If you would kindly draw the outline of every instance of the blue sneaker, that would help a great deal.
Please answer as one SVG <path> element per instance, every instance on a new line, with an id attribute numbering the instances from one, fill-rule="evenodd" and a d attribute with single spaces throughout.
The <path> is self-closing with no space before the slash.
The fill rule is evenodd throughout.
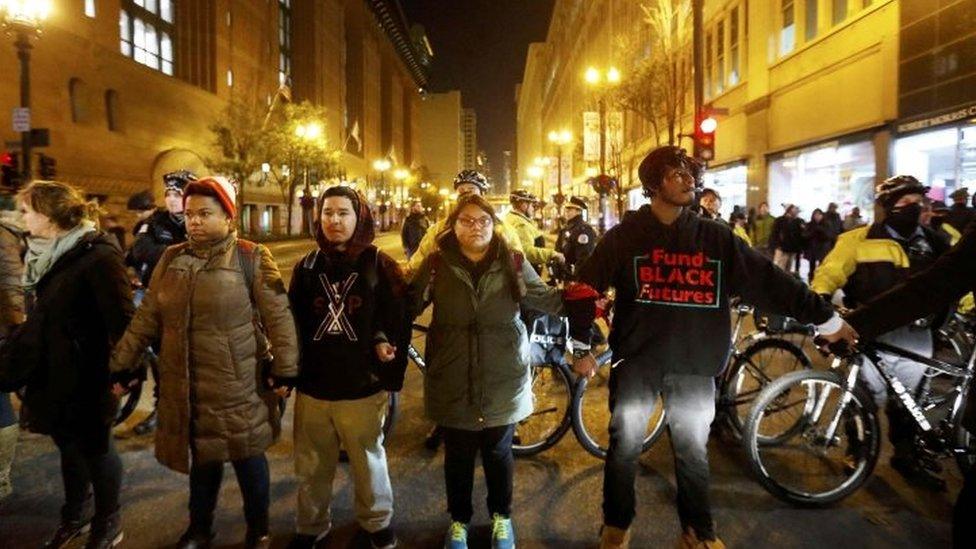
<path id="1" fill-rule="evenodd" d="M 451 523 L 446 535 L 444 547 L 446 549 L 468 549 L 467 541 L 468 525 L 461 522 L 455 521 Z"/>
<path id="2" fill-rule="evenodd" d="M 496 513 L 493 515 L 492 526 L 492 549 L 515 549 L 515 535 L 513 526 L 510 518 Z"/>

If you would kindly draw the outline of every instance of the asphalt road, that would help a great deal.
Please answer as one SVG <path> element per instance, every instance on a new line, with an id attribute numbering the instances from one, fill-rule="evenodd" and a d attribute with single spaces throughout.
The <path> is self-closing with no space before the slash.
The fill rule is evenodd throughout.
<path id="1" fill-rule="evenodd" d="M 720 535 L 730 547 L 792 547 L 818 549 L 826 547 L 949 547 L 951 506 L 961 482 L 953 464 L 945 463 L 951 488 L 947 494 L 934 494 L 908 486 L 887 464 L 887 447 L 873 478 L 856 494 L 830 509 L 798 509 L 777 501 L 752 480 L 740 447 L 715 436 L 711 444 L 713 503 Z M 572 549 L 594 547 L 600 520 L 602 463 L 584 452 L 569 432 L 558 445 L 536 457 L 516 461 L 514 515 L 519 547 Z M 399 417 L 387 445 L 395 498 L 395 523 L 403 548 L 439 547 L 448 521 L 443 484 L 442 453 L 424 449 L 423 440 L 429 426 L 422 413 L 422 382 L 418 370 L 410 366 L 402 395 Z M 138 412 L 117 432 L 126 473 L 122 495 L 126 547 L 166 547 L 175 543 L 187 522 L 188 478 L 159 466 L 152 455 L 152 437 L 130 437 L 127 430 L 147 413 L 148 398 L 144 397 Z M 37 547 L 56 526 L 62 496 L 57 451 L 47 437 L 23 433 L 13 471 L 15 494 L 0 504 L 0 548 Z M 632 548 L 672 546 L 678 532 L 672 459 L 666 435 L 641 458 L 637 484 L 639 503 Z M 272 475 L 271 523 L 276 547 L 285 547 L 293 528 L 296 488 L 293 471 L 290 406 L 282 440 L 269 451 Z M 369 547 L 354 525 L 350 477 L 343 466 L 335 480 L 334 532 L 323 545 L 330 548 Z M 239 492 L 228 467 L 215 523 L 218 547 L 240 546 L 245 532 Z M 470 547 L 489 548 L 483 477 L 479 471 L 476 483 L 476 513 Z M 285 275 L 313 244 L 305 241 L 272 244 L 272 249 Z M 402 259 L 397 234 L 382 234 L 377 241 L 383 249 Z"/>

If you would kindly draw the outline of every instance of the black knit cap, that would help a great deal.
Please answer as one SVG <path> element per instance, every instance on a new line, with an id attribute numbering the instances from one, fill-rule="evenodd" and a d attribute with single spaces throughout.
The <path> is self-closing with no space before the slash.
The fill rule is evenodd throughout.
<path id="1" fill-rule="evenodd" d="M 150 191 L 146 190 L 134 194 L 130 196 L 127 202 L 127 210 L 140 211 L 154 210 L 156 207 L 153 195 Z"/>
<path id="2" fill-rule="evenodd" d="M 668 145 L 656 148 L 646 155 L 638 167 L 638 176 L 645 190 L 651 190 L 661 185 L 668 167 L 687 169 L 695 179 L 697 188 L 701 188 L 702 184 L 701 178 L 705 168 L 700 162 L 689 156 L 683 148 Z"/>

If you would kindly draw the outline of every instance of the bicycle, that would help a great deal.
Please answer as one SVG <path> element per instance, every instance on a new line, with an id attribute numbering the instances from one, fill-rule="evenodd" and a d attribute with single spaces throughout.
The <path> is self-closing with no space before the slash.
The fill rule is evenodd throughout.
<path id="1" fill-rule="evenodd" d="M 782 501 L 803 506 L 826 506 L 846 498 L 863 485 L 873 472 L 880 454 L 881 428 L 875 403 L 857 381 L 863 359 L 874 365 L 888 388 L 895 405 L 907 410 L 913 419 L 916 451 L 930 459 L 953 457 L 964 474 L 976 461 L 976 438 L 961 425 L 961 417 L 973 376 L 976 350 L 971 351 L 965 363 L 954 364 L 937 358 L 928 358 L 882 342 L 863 342 L 845 355 L 835 355 L 830 370 L 797 372 L 777 379 L 760 393 L 747 419 L 743 440 L 752 471 L 765 489 Z M 914 396 L 890 373 L 878 355 L 879 350 L 924 364 L 927 373 L 948 376 L 952 381 L 947 391 L 931 391 L 924 387 L 922 393 Z"/>
<path id="2" fill-rule="evenodd" d="M 726 367 L 718 380 L 719 387 L 716 393 L 716 417 L 723 420 L 736 438 L 741 437 L 742 421 L 759 391 L 781 373 L 797 370 L 810 370 L 813 363 L 799 345 L 773 335 L 798 334 L 808 338 L 813 329 L 788 318 L 781 329 L 775 330 L 762 322 L 756 331 L 740 338 L 745 318 L 753 314 L 753 307 L 739 304 L 734 307 L 736 318 L 730 341 L 730 356 Z M 604 459 L 609 442 L 609 434 L 606 429 L 606 416 L 597 412 L 598 406 L 587 402 L 605 402 L 609 399 L 608 379 L 596 376 L 593 381 L 581 377 L 574 389 L 574 402 L 571 408 L 574 431 L 583 447 L 594 456 Z M 666 423 L 663 399 L 658 398 L 647 428 L 643 451 L 648 450 L 660 436 Z M 606 365 L 598 360 L 598 364 Z"/>

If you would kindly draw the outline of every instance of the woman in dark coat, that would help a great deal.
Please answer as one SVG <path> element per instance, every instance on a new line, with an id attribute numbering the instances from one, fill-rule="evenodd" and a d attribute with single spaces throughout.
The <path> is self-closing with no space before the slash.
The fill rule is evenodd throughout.
<path id="1" fill-rule="evenodd" d="M 60 452 L 65 497 L 60 526 L 45 547 L 62 547 L 90 527 L 87 548 L 112 548 L 122 539 L 119 506 L 122 464 L 112 442 L 111 429 L 118 402 L 112 392 L 108 364 L 112 346 L 122 335 L 133 313 L 132 297 L 122 255 L 115 238 L 96 229 L 94 210 L 77 189 L 59 182 L 34 181 L 16 196 L 30 237 L 23 277 L 28 306 L 27 321 L 14 332 L 4 348 L 0 368 L 7 384 L 11 372 L 19 372 L 26 383 L 23 414 L 30 431 L 51 435 Z M 90 489 L 94 496 L 94 515 L 87 501 Z"/>
<path id="2" fill-rule="evenodd" d="M 806 243 L 806 248 L 804 253 L 809 262 L 809 267 L 808 279 L 812 281 L 816 267 L 820 264 L 831 249 L 833 245 L 835 237 L 834 228 L 829 220 L 825 216 L 822 210 L 818 208 L 812 214 L 810 222 L 805 226 L 804 233 L 804 239 Z"/>

